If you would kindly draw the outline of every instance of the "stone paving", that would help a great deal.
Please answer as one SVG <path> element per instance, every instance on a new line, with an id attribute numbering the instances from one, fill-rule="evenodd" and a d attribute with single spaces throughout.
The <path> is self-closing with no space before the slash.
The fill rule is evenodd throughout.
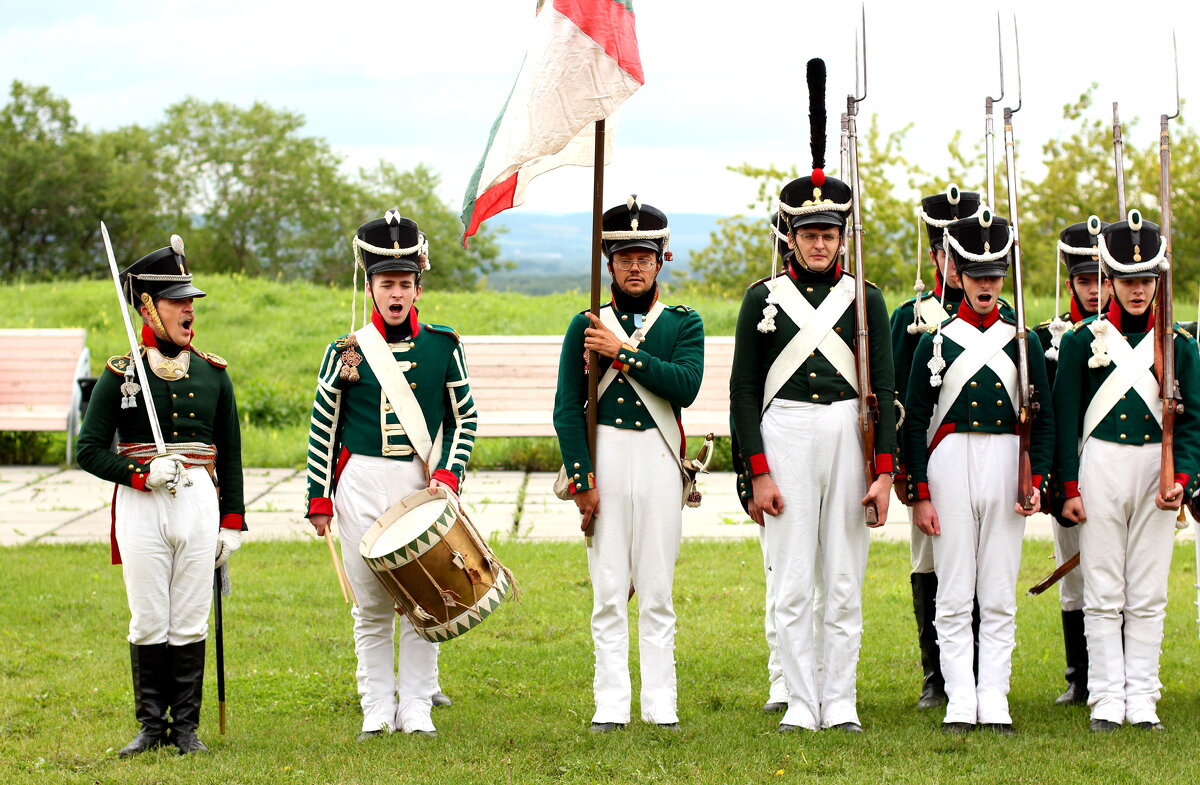
<path id="1" fill-rule="evenodd" d="M 77 469 L 65 470 L 54 467 L 1 466 L 0 471 L 0 544 L 100 542 L 108 539 L 113 486 Z M 534 540 L 571 540 L 580 537 L 575 506 L 552 496 L 552 473 L 471 472 L 464 489 L 467 514 L 484 536 Z M 249 540 L 302 539 L 314 536 L 310 526 L 300 513 L 305 493 L 305 473 L 292 469 L 253 468 L 244 470 Z M 715 540 L 757 537 L 758 529 L 744 514 L 735 495 L 732 473 L 715 473 L 701 477 L 699 487 L 704 499 L 702 507 L 683 510 L 683 537 Z M 907 541 L 910 531 L 906 509 L 893 499 L 892 521 L 871 534 L 874 540 Z M 1027 525 L 1026 538 L 1049 539 L 1051 519 L 1039 513 Z"/>

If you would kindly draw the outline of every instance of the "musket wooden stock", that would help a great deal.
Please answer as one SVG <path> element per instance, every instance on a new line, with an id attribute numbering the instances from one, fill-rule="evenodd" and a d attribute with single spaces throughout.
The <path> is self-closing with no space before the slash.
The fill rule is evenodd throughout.
<path id="1" fill-rule="evenodd" d="M 1053 571 L 1045 578 L 1030 588 L 1027 593 L 1027 596 L 1036 596 L 1042 593 L 1060 580 L 1067 574 L 1078 566 L 1080 562 L 1080 555 L 1078 552 Z"/>
<path id="2" fill-rule="evenodd" d="M 1170 186 L 1170 161 L 1169 116 L 1164 114 L 1160 120 L 1160 195 L 1162 215 L 1161 237 L 1160 242 L 1165 243 L 1166 268 L 1161 272 L 1155 299 L 1155 322 L 1156 336 L 1154 364 L 1156 374 L 1160 382 L 1160 392 L 1163 408 L 1159 491 L 1165 500 L 1175 485 L 1173 451 L 1174 422 L 1180 396 L 1174 368 L 1174 341 L 1171 226 L 1172 217 Z"/>

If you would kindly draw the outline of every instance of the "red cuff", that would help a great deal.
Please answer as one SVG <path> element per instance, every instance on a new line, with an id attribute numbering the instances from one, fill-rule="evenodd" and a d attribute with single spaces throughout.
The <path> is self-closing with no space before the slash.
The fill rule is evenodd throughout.
<path id="1" fill-rule="evenodd" d="M 306 517 L 310 517 L 314 515 L 327 515 L 331 516 L 334 514 L 332 500 L 326 497 L 317 497 L 309 500 L 309 508 Z"/>
<path id="2" fill-rule="evenodd" d="M 130 484 L 133 489 L 140 491 L 149 493 L 151 491 L 145 487 L 148 476 L 148 472 L 139 472 L 132 475 Z"/>
<path id="3" fill-rule="evenodd" d="M 1065 498 L 1076 498 L 1080 497 L 1080 494 L 1078 486 L 1078 481 L 1068 481 L 1064 483 L 1064 488 Z"/>
<path id="4" fill-rule="evenodd" d="M 769 467 L 766 459 L 765 454 L 759 453 L 750 456 L 749 460 L 750 472 L 751 476 L 769 473 Z"/>
<path id="5" fill-rule="evenodd" d="M 926 482 L 918 482 L 916 488 L 916 499 L 921 500 L 930 500 L 931 498 L 928 485 Z"/>
<path id="6" fill-rule="evenodd" d="M 1040 489 L 1042 485 L 1043 481 L 1043 475 L 1033 474 L 1031 477 L 1031 483 L 1032 487 Z"/>
<path id="7" fill-rule="evenodd" d="M 1182 488 L 1187 488 L 1190 480 L 1190 476 L 1185 473 L 1176 473 L 1174 476 L 1176 482 L 1180 484 Z"/>
<path id="8" fill-rule="evenodd" d="M 458 477 L 451 471 L 444 469 L 438 469 L 433 472 L 431 476 L 431 480 L 436 480 L 449 486 L 454 493 L 458 493 Z"/>
<path id="9" fill-rule="evenodd" d="M 875 475 L 890 473 L 894 471 L 894 457 L 892 453 L 886 453 L 884 454 L 876 454 L 874 462 Z"/>
<path id="10" fill-rule="evenodd" d="M 244 515 L 229 513 L 222 515 L 220 523 L 220 528 L 227 529 L 235 529 L 240 531 L 244 529 Z"/>

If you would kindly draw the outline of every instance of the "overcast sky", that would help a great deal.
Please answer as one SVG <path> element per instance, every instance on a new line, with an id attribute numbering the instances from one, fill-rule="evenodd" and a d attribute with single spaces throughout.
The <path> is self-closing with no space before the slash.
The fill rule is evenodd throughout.
<path id="1" fill-rule="evenodd" d="M 125 0 L 0 0 L 0 77 L 47 86 L 69 100 L 78 119 L 94 129 L 160 122 L 165 108 L 187 96 L 245 104 L 258 100 L 304 114 L 308 133 L 323 137 L 353 166 L 386 158 L 404 169 L 423 161 L 442 176 L 442 194 L 457 210 L 490 128 L 523 61 L 535 0 L 493 0 L 289 3 L 248 0 L 163 1 Z M 1170 31 L 1178 30 L 1183 99 L 1200 96 L 1200 12 L 1191 3 L 1021 0 L 999 7 L 963 2 L 867 3 L 869 93 L 862 107 L 861 134 L 874 114 L 885 131 L 914 123 L 906 153 L 934 172 L 950 163 L 945 148 L 958 128 L 970 142 L 983 135 L 984 97 L 999 91 L 995 11 L 1002 15 L 1005 41 L 1007 105 L 1014 105 L 1017 79 L 1011 16 L 1019 22 L 1024 107 L 1014 120 L 1018 143 L 1027 145 L 1025 171 L 1037 164 L 1043 141 L 1072 129 L 1061 125 L 1061 107 L 1098 81 L 1096 116 L 1111 119 L 1111 101 L 1120 100 L 1123 120 L 1142 119 L 1126 136 L 1128 144 L 1146 145 L 1157 135 L 1158 116 L 1175 106 Z M 837 119 L 853 82 L 856 4 L 794 0 L 634 0 L 646 85 L 626 103 L 617 122 L 617 158 L 606 170 L 606 202 L 616 203 L 632 190 L 669 212 L 740 213 L 754 197 L 754 184 L 723 169 L 733 163 L 810 167 L 804 63 L 813 56 L 825 57 L 829 73 L 830 158 L 836 162 Z M 576 212 L 590 210 L 590 170 L 565 168 L 534 181 L 525 210 Z M 977 181 L 960 185 L 982 190 L 982 161 Z"/>

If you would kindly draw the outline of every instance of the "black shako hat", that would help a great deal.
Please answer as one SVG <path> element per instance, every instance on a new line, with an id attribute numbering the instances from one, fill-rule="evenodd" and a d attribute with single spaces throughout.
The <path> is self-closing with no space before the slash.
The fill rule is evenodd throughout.
<path id="1" fill-rule="evenodd" d="M 632 194 L 625 203 L 605 211 L 602 217 L 602 245 L 605 256 L 611 261 L 614 253 L 632 249 L 644 249 L 654 251 L 659 261 L 670 261 L 672 257 L 668 249 L 670 233 L 667 217 L 662 211 L 648 204 L 643 204 L 636 194 Z"/>
<path id="2" fill-rule="evenodd" d="M 983 277 L 1006 276 L 1010 260 L 1012 233 L 1007 219 L 993 215 L 989 207 L 984 206 L 973 216 L 953 221 L 946 226 L 946 250 L 955 263 L 958 274 L 975 278 Z"/>
<path id="3" fill-rule="evenodd" d="M 1099 274 L 1099 260 L 1098 239 L 1101 232 L 1108 225 L 1093 214 L 1087 221 L 1071 224 L 1060 232 L 1058 247 L 1060 260 L 1066 268 L 1068 277 L 1085 274 Z"/>
<path id="4" fill-rule="evenodd" d="M 978 212 L 981 202 L 980 195 L 975 192 L 962 192 L 956 184 L 950 184 L 944 193 L 922 197 L 920 217 L 926 225 L 931 248 L 935 250 L 943 248 L 944 228 L 951 222 L 972 216 Z"/>
<path id="5" fill-rule="evenodd" d="M 205 297 L 206 293 L 194 286 L 184 251 L 184 242 L 178 234 L 172 234 L 169 246 L 152 251 L 131 264 L 119 273 L 119 277 L 122 290 L 129 303 L 135 307 L 141 305 L 141 295 L 146 293 L 152 300 L 163 299 L 181 299 Z"/>
<path id="6" fill-rule="evenodd" d="M 823 60 L 815 58 L 807 62 L 806 76 L 809 90 L 810 141 L 813 170 L 811 176 L 798 178 L 786 184 L 780 192 L 778 210 L 788 226 L 789 233 L 803 225 L 830 225 L 844 229 L 852 200 L 852 189 L 844 182 L 824 173 L 826 145 L 826 121 L 825 96 L 826 68 Z"/>
<path id="7" fill-rule="evenodd" d="M 396 208 L 387 211 L 384 217 L 368 221 L 358 228 L 354 241 L 356 259 L 368 276 L 386 272 L 412 272 L 418 275 L 429 268 L 427 239 L 414 220 L 401 216 Z"/>
<path id="8" fill-rule="evenodd" d="M 1098 249 L 1105 275 L 1112 278 L 1160 277 L 1160 269 L 1166 268 L 1165 245 L 1161 240 L 1158 224 L 1143 220 L 1140 211 L 1135 208 L 1129 211 L 1128 219 L 1105 226 L 1098 237 Z"/>

